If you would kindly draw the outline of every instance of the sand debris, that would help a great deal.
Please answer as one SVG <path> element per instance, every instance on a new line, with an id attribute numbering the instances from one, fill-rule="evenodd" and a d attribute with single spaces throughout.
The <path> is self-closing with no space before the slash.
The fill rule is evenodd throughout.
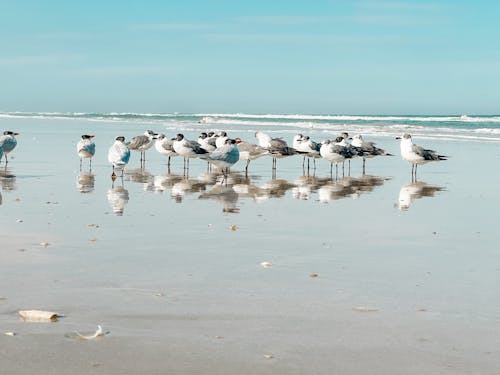
<path id="1" fill-rule="evenodd" d="M 18 312 L 22 319 L 27 322 L 56 322 L 62 315 L 55 312 L 38 310 L 22 310 Z"/>
<path id="2" fill-rule="evenodd" d="M 274 265 L 272 263 L 267 261 L 264 261 L 259 264 L 264 268 L 270 268 Z"/>
<path id="3" fill-rule="evenodd" d="M 317 278 L 318 276 L 318 274 L 317 273 L 313 273 L 309 275 L 311 278 Z"/>
<path id="4" fill-rule="evenodd" d="M 354 307 L 353 310 L 359 312 L 375 312 L 379 311 L 379 309 L 371 307 L 363 306 L 357 306 L 359 307 Z"/>
<path id="5" fill-rule="evenodd" d="M 75 332 L 80 339 L 86 340 L 90 340 L 94 339 L 98 337 L 101 337 L 105 335 L 105 333 L 100 325 L 99 326 L 98 324 L 97 329 L 94 334 L 88 335 L 84 335 L 80 333 L 77 331 Z"/>
<path id="6" fill-rule="evenodd" d="M 233 231 L 235 231 L 239 228 L 235 225 L 231 225 L 233 226 L 230 226 L 230 230 Z"/>

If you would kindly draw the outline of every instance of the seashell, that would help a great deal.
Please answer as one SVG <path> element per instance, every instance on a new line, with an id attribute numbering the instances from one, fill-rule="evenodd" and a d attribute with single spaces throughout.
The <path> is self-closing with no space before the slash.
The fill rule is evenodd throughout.
<path id="1" fill-rule="evenodd" d="M 4 332 L 5 335 L 10 336 L 14 336 L 17 334 L 14 332 L 8 331 L 10 332 Z"/>
<path id="2" fill-rule="evenodd" d="M 265 268 L 270 268 L 274 265 L 270 262 L 266 261 L 262 262 L 261 261 L 260 265 Z"/>
<path id="3" fill-rule="evenodd" d="M 48 247 L 49 245 L 49 243 L 47 242 L 42 242 L 41 241 L 40 246 L 44 247 Z"/>
<path id="4" fill-rule="evenodd" d="M 275 357 L 274 356 L 270 354 L 264 354 L 263 357 L 267 359 L 271 359 Z"/>
<path id="5" fill-rule="evenodd" d="M 233 225 L 230 227 L 231 231 L 235 231 L 239 228 L 235 225 Z"/>
<path id="6" fill-rule="evenodd" d="M 24 321 L 29 322 L 53 322 L 57 321 L 58 316 L 60 316 L 59 314 L 55 312 L 36 310 L 21 310 L 23 311 L 19 311 L 19 314 Z"/>
<path id="7" fill-rule="evenodd" d="M 310 274 L 310 277 L 313 278 L 317 278 L 318 276 L 318 274 L 317 273 L 314 273 Z"/>
<path id="8" fill-rule="evenodd" d="M 104 336 L 104 331 L 103 331 L 101 326 L 100 325 L 96 326 L 98 327 L 95 333 L 91 335 L 83 335 L 76 331 L 76 333 L 80 339 L 86 340 L 90 340 L 94 339 L 98 337 Z"/>
<path id="9" fill-rule="evenodd" d="M 353 309 L 354 311 L 363 312 L 375 312 L 379 311 L 379 309 L 370 307 L 362 306 L 358 306 L 360 307 L 354 307 Z"/>

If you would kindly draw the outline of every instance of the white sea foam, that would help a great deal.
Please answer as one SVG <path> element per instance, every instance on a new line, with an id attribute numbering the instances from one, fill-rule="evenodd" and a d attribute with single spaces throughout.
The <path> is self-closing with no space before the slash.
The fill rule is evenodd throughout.
<path id="1" fill-rule="evenodd" d="M 0 112 L 0 118 L 8 119 L 23 118 L 47 120 L 74 120 L 95 122 L 139 123 L 154 126 L 162 125 L 172 130 L 185 131 L 199 131 L 200 127 L 209 128 L 219 128 L 211 130 L 230 130 L 248 132 L 264 129 L 268 132 L 278 132 L 287 133 L 306 132 L 319 135 L 334 135 L 346 131 L 352 134 L 357 134 L 384 136 L 392 136 L 407 133 L 433 138 L 443 138 L 461 140 L 472 140 L 497 141 L 500 134 L 500 116 L 471 116 L 467 115 L 447 116 L 394 116 L 378 115 L 374 116 L 354 115 L 325 115 L 277 114 L 211 113 L 186 114 L 180 113 L 145 113 L 123 112 L 99 113 L 79 112 Z"/>

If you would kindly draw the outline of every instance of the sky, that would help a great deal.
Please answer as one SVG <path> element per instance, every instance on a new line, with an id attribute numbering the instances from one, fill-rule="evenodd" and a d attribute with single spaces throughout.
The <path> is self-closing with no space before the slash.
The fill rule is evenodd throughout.
<path id="1" fill-rule="evenodd" d="M 0 0 L 0 111 L 51 112 L 221 113 L 330 114 L 500 114 L 500 2 L 480 0 L 403 1 L 269 0 L 236 1 L 232 0 L 174 0 L 108 1 Z"/>

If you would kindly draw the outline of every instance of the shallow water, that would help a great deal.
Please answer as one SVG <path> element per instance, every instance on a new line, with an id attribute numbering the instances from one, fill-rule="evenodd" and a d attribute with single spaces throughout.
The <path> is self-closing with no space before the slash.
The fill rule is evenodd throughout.
<path id="1" fill-rule="evenodd" d="M 0 119 L 0 127 L 20 132 L 19 143 L 1 176 L 0 242 L 9 236 L 28 236 L 24 243 L 0 247 L 0 298 L 0 323 L 11 324 L 16 309 L 41 307 L 63 310 L 67 330 L 74 325 L 104 322 L 123 334 L 142 336 L 148 329 L 126 319 L 137 317 L 164 318 L 216 313 L 293 317 L 308 314 L 320 318 L 335 310 L 349 311 L 358 306 L 370 307 L 393 318 L 424 311 L 428 320 L 473 324 L 479 320 L 498 326 L 500 317 L 498 272 L 500 268 L 496 213 L 499 204 L 498 143 L 413 139 L 417 143 L 451 157 L 448 161 L 419 166 L 419 182 L 411 185 L 410 166 L 399 157 L 399 144 L 390 137 L 376 138 L 377 145 L 396 155 L 367 160 L 367 176 L 361 176 L 361 160 L 352 160 L 350 176 L 331 180 L 329 163 L 317 159 L 317 169 L 304 177 L 301 157 L 278 159 L 277 179 L 271 179 L 271 159 L 263 158 L 250 162 L 250 177 L 244 178 L 244 162 L 237 163 L 226 183 L 220 183 L 220 176 L 206 176 L 206 162 L 192 160 L 188 179 L 184 178 L 181 158 L 172 159 L 171 174 L 167 173 L 166 160 L 153 149 L 148 150 L 146 168 L 141 171 L 137 154 L 133 154 L 123 180 L 110 180 L 111 169 L 106 160 L 107 149 L 118 134 L 128 138 L 144 132 L 150 125 L 80 120 Z M 90 174 L 86 160 L 81 174 L 75 148 L 81 133 L 95 134 L 97 150 Z M 253 141 L 251 131 L 228 131 L 229 135 Z M 182 130 L 188 139 L 195 139 L 198 134 L 180 127 L 168 132 L 169 137 Z M 274 263 L 268 270 L 259 266 L 264 260 Z M 286 132 L 282 136 L 291 143 L 291 138 Z M 165 132 L 159 125 L 154 131 Z M 48 248 L 38 245 L 48 241 Z"/>

